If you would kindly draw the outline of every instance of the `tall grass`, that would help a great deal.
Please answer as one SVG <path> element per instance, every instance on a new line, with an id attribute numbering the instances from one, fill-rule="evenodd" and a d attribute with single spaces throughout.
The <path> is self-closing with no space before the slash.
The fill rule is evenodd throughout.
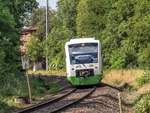
<path id="1" fill-rule="evenodd" d="M 33 75 L 31 74 L 40 75 L 51 75 L 49 76 L 53 75 L 62 76 L 66 76 L 66 71 L 62 69 L 54 69 L 52 70 L 52 69 L 47 71 L 43 70 L 39 70 L 35 71 L 30 70 L 29 69 L 28 74 Z"/>
<path id="2" fill-rule="evenodd" d="M 134 113 L 150 113 L 150 93 L 148 93 L 146 94 L 141 96 L 137 102 L 136 103 L 134 109 Z"/>
<path id="3" fill-rule="evenodd" d="M 135 85 L 136 84 L 135 80 L 142 75 L 143 75 L 144 71 L 145 70 L 135 69 L 121 69 L 119 70 L 112 70 L 104 72 L 104 75 L 103 82 L 105 82 L 113 85 L 118 84 L 116 85 L 123 83 L 123 82 L 127 83 L 131 85 Z"/>
<path id="4" fill-rule="evenodd" d="M 143 75 L 137 78 L 136 80 L 139 86 L 143 86 L 145 84 L 150 82 L 150 71 L 145 71 Z"/>
<path id="5" fill-rule="evenodd" d="M 61 87 L 58 83 L 55 82 L 51 83 L 46 83 L 42 78 L 30 77 L 31 91 L 32 96 L 35 100 L 35 98 L 40 98 L 42 96 L 47 93 L 55 93 L 59 91 Z M 22 107 L 24 105 L 15 103 L 15 100 L 16 98 L 21 96 L 22 97 L 28 97 L 28 94 L 27 83 L 23 83 L 20 87 L 22 87 L 21 90 L 23 92 L 20 92 L 16 95 L 12 95 L 14 96 L 10 95 L 9 97 L 8 93 L 9 95 L 9 91 L 7 94 L 7 96 L 0 96 L 0 113 L 10 113 L 10 111 L 18 107 Z M 6 91 L 2 91 L 5 92 L 7 92 L 7 88 L 6 87 Z M 18 91 L 20 91 L 19 89 Z"/>

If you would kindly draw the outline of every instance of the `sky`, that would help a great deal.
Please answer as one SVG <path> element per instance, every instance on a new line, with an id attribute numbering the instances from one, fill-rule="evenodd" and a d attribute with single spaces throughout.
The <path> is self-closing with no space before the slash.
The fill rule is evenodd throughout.
<path id="1" fill-rule="evenodd" d="M 49 0 L 49 7 L 50 7 L 55 10 L 57 9 L 56 5 L 57 7 L 57 1 L 59 0 Z M 37 0 L 38 3 L 39 1 L 39 6 L 41 7 L 46 6 L 46 0 Z"/>

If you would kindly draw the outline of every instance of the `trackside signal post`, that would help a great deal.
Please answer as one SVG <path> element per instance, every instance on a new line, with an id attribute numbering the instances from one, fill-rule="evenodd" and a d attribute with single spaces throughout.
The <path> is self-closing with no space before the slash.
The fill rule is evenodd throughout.
<path id="1" fill-rule="evenodd" d="M 21 57 L 22 63 L 22 68 L 25 70 L 25 74 L 27 82 L 28 88 L 29 99 L 29 103 L 31 103 L 32 102 L 31 89 L 29 78 L 28 73 L 27 75 L 27 71 L 29 68 L 29 57 L 28 59 L 27 55 L 25 55 Z"/>

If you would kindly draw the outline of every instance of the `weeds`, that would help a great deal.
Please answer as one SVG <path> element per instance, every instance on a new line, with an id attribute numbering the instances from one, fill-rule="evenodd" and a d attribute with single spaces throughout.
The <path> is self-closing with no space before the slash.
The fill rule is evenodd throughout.
<path id="1" fill-rule="evenodd" d="M 51 83 L 45 83 L 45 81 L 41 78 L 31 77 L 30 79 L 31 87 L 31 91 L 33 99 L 35 97 L 37 97 L 42 96 L 48 92 L 49 93 L 55 93 L 59 91 L 61 87 L 58 83 L 55 82 Z M 0 113 L 10 113 L 11 110 L 13 110 L 18 107 L 20 107 L 23 105 L 19 104 L 19 105 L 15 103 L 14 99 L 11 95 L 9 96 L 8 97 L 8 93 L 7 96 L 1 96 L 0 99 Z M 24 84 L 23 82 L 22 87 L 22 92 L 18 94 L 14 95 L 17 97 L 19 96 L 28 97 L 28 95 L 27 84 Z M 6 92 L 5 90 L 4 92 Z M 7 88 L 6 89 L 7 91 Z"/>
<path id="2" fill-rule="evenodd" d="M 104 79 L 103 77 L 103 82 L 105 82 L 109 84 L 116 85 L 122 84 L 123 83 L 127 83 L 132 86 L 135 86 L 136 85 L 136 81 L 135 80 L 142 75 L 144 71 L 143 70 L 135 69 L 127 69 L 129 70 L 125 69 L 121 69 L 123 70 L 112 70 L 108 72 L 105 72 Z"/>
<path id="3" fill-rule="evenodd" d="M 150 71 L 145 71 L 143 75 L 143 76 L 140 77 L 136 79 L 137 82 L 139 86 L 142 86 L 147 83 L 150 82 Z"/>
<path id="4" fill-rule="evenodd" d="M 31 83 L 32 95 L 35 96 L 39 96 L 47 92 L 54 93 L 58 92 L 61 87 L 58 83 L 54 82 L 46 83 L 45 82 L 43 79 L 39 78 L 33 78 L 31 79 Z"/>
<path id="5" fill-rule="evenodd" d="M 136 110 L 133 112 L 138 113 L 150 113 L 150 93 L 149 93 L 147 94 L 146 94 L 139 98 L 139 99 L 136 103 L 134 109 Z"/>

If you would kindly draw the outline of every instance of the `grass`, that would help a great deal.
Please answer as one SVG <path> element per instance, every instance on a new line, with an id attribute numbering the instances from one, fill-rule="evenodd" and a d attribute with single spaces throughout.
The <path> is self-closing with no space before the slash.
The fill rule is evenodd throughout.
<path id="1" fill-rule="evenodd" d="M 10 113 L 11 109 L 15 109 L 13 107 L 9 106 L 4 102 L 0 102 L 0 113 Z"/>
<path id="2" fill-rule="evenodd" d="M 150 91 L 149 93 L 142 95 L 141 95 L 135 103 L 134 109 L 134 113 L 150 113 Z"/>
<path id="3" fill-rule="evenodd" d="M 135 86 L 136 84 L 136 79 L 142 75 L 143 75 L 144 71 L 145 70 L 135 69 L 127 69 L 129 70 L 125 69 L 120 69 L 122 70 L 115 70 L 105 71 L 104 73 L 104 77 L 102 81 L 112 85 L 118 85 L 123 83 L 127 83 L 132 86 Z"/>
<path id="4" fill-rule="evenodd" d="M 58 92 L 61 88 L 61 86 L 57 83 L 53 82 L 55 83 L 50 83 L 49 86 L 49 91 L 50 93 L 54 93 L 54 94 Z"/>
<path id="5" fill-rule="evenodd" d="M 121 91 L 122 99 L 126 102 L 134 105 L 133 109 L 131 110 L 134 111 L 136 113 L 149 113 L 149 111 L 147 112 L 145 111 L 149 110 L 149 105 L 150 107 L 149 100 L 146 99 L 149 99 L 150 95 L 149 96 L 150 88 L 150 72 L 146 70 L 134 69 L 126 70 L 128 69 L 123 69 L 119 70 L 113 70 L 105 71 L 104 73 L 104 77 L 102 81 L 109 84 L 118 86 L 119 85 L 125 83 L 127 84 L 127 87 L 125 87 L 125 91 L 124 89 L 122 93 Z M 148 96 L 144 96 L 147 95 L 148 93 Z M 142 111 L 144 112 L 141 112 Z"/>
<path id="6" fill-rule="evenodd" d="M 126 98 L 124 99 L 129 98 L 128 100 L 132 100 L 134 98 L 138 98 L 135 96 L 137 96 L 150 92 L 150 86 L 149 79 L 146 74 L 143 73 L 145 72 L 144 70 L 136 69 L 132 69 L 128 70 L 127 69 L 123 69 L 119 70 L 108 70 L 104 72 L 104 77 L 102 81 L 111 85 L 119 85 L 123 83 L 127 83 L 129 87 L 125 88 L 130 91 L 126 93 L 128 94 L 124 96 Z M 45 83 L 44 79 L 31 77 L 30 79 L 31 87 L 32 97 L 36 99 L 44 96 L 48 93 L 54 94 L 58 92 L 61 88 L 61 87 L 57 82 Z M 3 98 L 5 97 L 0 97 L 0 113 L 10 113 L 10 110 L 14 109 L 18 107 L 22 107 L 22 105 L 18 105 L 14 102 L 14 98 L 17 98 L 15 97 L 11 97 Z M 64 70 L 51 70 L 47 71 L 41 70 L 34 72 L 30 70 L 29 69 L 28 74 L 46 75 L 53 76 L 55 75 L 60 76 L 66 76 L 66 74 Z M 22 96 L 27 96 L 28 94 L 27 89 L 23 89 L 27 91 L 23 93 Z M 142 83 L 142 85 L 139 85 L 139 83 Z M 133 91 L 132 89 L 136 89 L 136 92 L 135 90 Z"/>
<path id="7" fill-rule="evenodd" d="M 61 69 L 63 70 L 57 69 L 53 70 L 47 70 L 49 71 L 41 70 L 34 71 L 30 70 L 29 69 L 28 74 L 33 75 L 31 74 L 40 75 L 45 75 L 54 76 L 52 75 L 57 76 L 55 75 L 60 76 L 66 76 L 66 74 L 65 70 Z"/>
<path id="8" fill-rule="evenodd" d="M 143 86 L 145 84 L 150 82 L 150 72 L 149 71 L 145 71 L 143 75 L 137 78 L 136 80 L 139 86 Z"/>
<path id="9" fill-rule="evenodd" d="M 31 83 L 32 88 L 31 86 L 31 88 L 33 96 L 42 96 L 46 93 L 52 93 L 50 94 L 55 93 L 56 93 L 63 87 L 61 86 L 56 82 L 48 82 L 48 83 L 43 80 L 44 79 L 38 78 L 32 78 Z"/>
<path id="10" fill-rule="evenodd" d="M 129 88 L 129 91 L 136 90 L 136 93 L 141 94 L 143 94 L 149 91 L 150 91 L 150 72 L 144 71 L 146 70 L 134 69 L 129 69 L 131 70 L 123 69 L 125 70 L 121 69 L 123 70 L 113 70 L 105 71 L 104 73 L 104 77 L 102 81 L 111 85 L 120 86 L 120 85 L 125 83 L 129 86 L 126 89 L 128 90 Z"/>
<path id="11" fill-rule="evenodd" d="M 58 92 L 62 87 L 56 82 L 53 82 L 47 83 L 41 78 L 30 77 L 31 91 L 32 95 L 32 99 L 35 100 L 35 99 L 37 100 L 46 95 L 47 94 L 54 94 Z M 12 96 L 6 96 L 0 97 L 0 113 L 10 113 L 11 111 L 16 109 L 17 108 L 21 108 L 25 106 L 27 106 L 22 103 L 17 103 L 16 104 L 15 99 L 19 97 L 19 95 L 14 96 L 16 95 Z M 21 96 L 26 97 L 28 97 L 28 91 L 26 86 Z"/>

